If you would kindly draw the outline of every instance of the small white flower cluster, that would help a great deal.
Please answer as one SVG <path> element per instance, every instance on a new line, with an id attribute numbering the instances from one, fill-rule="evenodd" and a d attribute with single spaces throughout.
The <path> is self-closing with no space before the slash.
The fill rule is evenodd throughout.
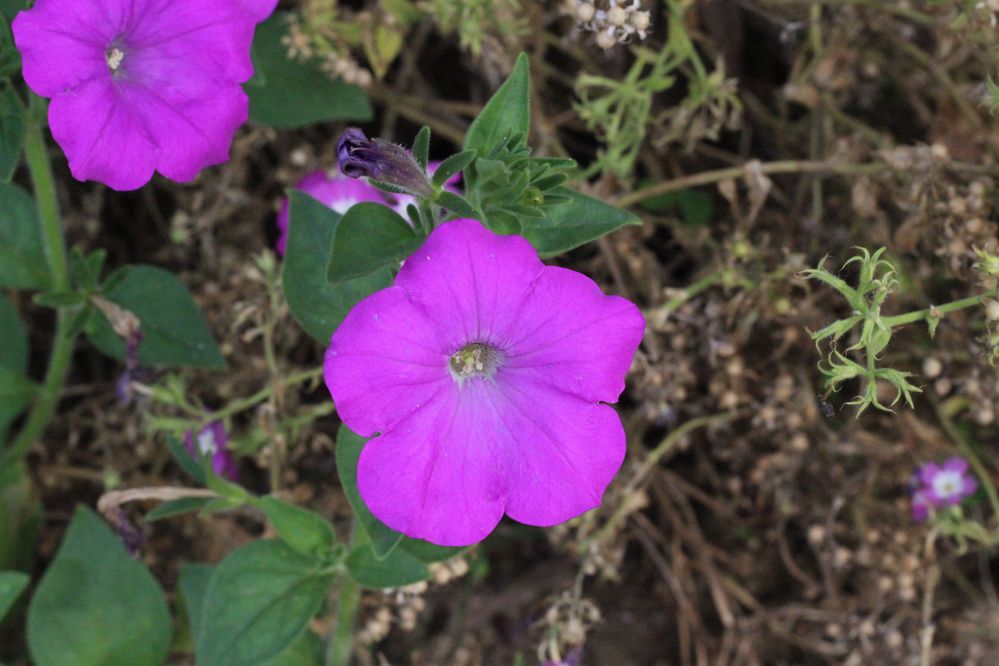
<path id="1" fill-rule="evenodd" d="M 598 0 L 576 0 L 570 11 L 582 29 L 596 33 L 596 44 L 605 50 L 619 44 L 627 44 L 635 36 L 644 41 L 651 26 L 651 13 L 643 10 L 640 0 L 631 0 L 630 4 L 623 0 L 607 0 L 605 8 L 598 8 L 597 4 Z"/>

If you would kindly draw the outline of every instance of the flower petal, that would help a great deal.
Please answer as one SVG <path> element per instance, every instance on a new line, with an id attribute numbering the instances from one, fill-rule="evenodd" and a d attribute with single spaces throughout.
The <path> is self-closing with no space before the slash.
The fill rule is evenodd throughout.
<path id="1" fill-rule="evenodd" d="M 115 33 L 116 25 L 107 21 L 100 10 L 99 3 L 83 2 L 62 2 L 58 0 L 38 0 L 32 9 L 20 12 L 11 25 L 16 46 L 22 57 L 24 78 L 31 90 L 42 96 L 49 97 L 99 77 L 110 80 L 110 73 L 106 61 L 106 47 Z"/>
<path id="2" fill-rule="evenodd" d="M 625 298 L 604 295 L 596 283 L 581 273 L 558 267 L 546 267 L 535 282 L 532 293 L 522 307 L 509 343 L 505 367 L 590 401 L 616 402 L 625 386 L 624 379 L 644 331 L 645 322 L 638 308 Z"/>
<path id="3" fill-rule="evenodd" d="M 395 423 L 421 407 L 425 409 L 432 398 L 456 386 L 448 370 L 449 354 L 441 345 L 439 335 L 423 313 L 412 304 L 400 287 L 390 287 L 368 297 L 355 306 L 334 333 L 325 357 L 325 379 L 340 418 L 354 431 L 363 436 L 389 431 Z"/>
<path id="4" fill-rule="evenodd" d="M 558 524 L 599 506 L 603 493 L 623 462 L 626 449 L 626 436 L 618 415 L 611 407 L 597 404 L 554 390 L 546 384 L 527 381 L 499 370 L 493 390 L 487 395 L 500 423 L 504 441 L 502 452 L 507 515 L 525 524 L 544 526 Z"/>
<path id="5" fill-rule="evenodd" d="M 194 179 L 203 168 L 228 161 L 231 142 L 236 130 L 247 120 L 249 103 L 247 97 L 239 85 L 214 82 L 202 87 L 190 79 L 173 84 L 140 85 L 135 83 L 119 83 L 123 101 L 131 105 L 142 119 L 149 135 L 158 148 L 157 169 L 162 175 L 179 182 L 186 182 Z"/>
<path id="6" fill-rule="evenodd" d="M 466 546 L 480 541 L 492 531 L 503 515 L 503 500 L 497 450 L 498 434 L 490 428 L 491 420 L 479 418 L 484 387 L 483 382 L 471 382 L 462 391 L 448 390 L 401 421 L 390 431 L 368 442 L 362 451 L 358 466 L 358 489 L 368 508 L 385 524 L 409 536 L 445 546 Z"/>
<path id="7" fill-rule="evenodd" d="M 68 158 L 71 172 L 77 180 L 98 180 L 117 190 L 137 189 L 149 181 L 153 173 L 157 157 L 157 148 L 146 131 L 142 118 L 121 98 L 111 80 L 94 79 L 72 91 L 57 94 L 52 99 L 49 109 L 49 124 L 53 136 Z"/>
<path id="8" fill-rule="evenodd" d="M 256 24 L 268 16 L 276 3 L 257 0 L 149 0 L 127 36 L 126 68 L 130 59 L 141 60 L 147 71 L 157 64 L 169 73 L 169 78 L 187 75 L 203 79 L 241 83 L 252 77 L 253 71 L 250 49 Z"/>
<path id="9" fill-rule="evenodd" d="M 460 219 L 443 224 L 434 231 L 421 248 L 407 259 L 394 284 L 403 288 L 438 324 L 453 352 L 469 342 L 484 342 L 503 348 L 509 331 L 520 315 L 520 308 L 530 292 L 533 281 L 544 267 L 535 250 L 526 240 L 518 236 L 497 236 L 476 220 Z"/>

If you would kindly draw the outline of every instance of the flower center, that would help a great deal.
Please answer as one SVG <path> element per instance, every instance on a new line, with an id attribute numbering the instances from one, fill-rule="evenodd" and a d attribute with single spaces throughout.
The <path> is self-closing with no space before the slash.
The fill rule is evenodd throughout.
<path id="1" fill-rule="evenodd" d="M 109 68 L 112 73 L 116 73 L 124 60 L 125 55 L 123 51 L 116 47 L 110 47 L 106 53 L 106 61 Z"/>
<path id="2" fill-rule="evenodd" d="M 501 351 L 484 343 L 471 343 L 461 348 L 450 357 L 449 368 L 452 375 L 459 384 L 463 383 L 467 379 L 478 376 L 490 379 L 502 362 L 503 356 Z"/>
<path id="3" fill-rule="evenodd" d="M 937 495 L 943 498 L 948 498 L 959 494 L 963 485 L 960 473 L 945 471 L 937 474 L 932 483 L 935 491 Z"/>

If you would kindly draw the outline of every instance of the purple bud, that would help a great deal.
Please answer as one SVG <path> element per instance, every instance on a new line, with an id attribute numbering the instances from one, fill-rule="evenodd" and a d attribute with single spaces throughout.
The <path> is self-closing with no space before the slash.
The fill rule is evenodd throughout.
<path id="1" fill-rule="evenodd" d="M 359 128 L 347 128 L 338 140 L 337 151 L 339 167 L 344 175 L 353 178 L 366 177 L 392 185 L 418 197 L 428 198 L 432 196 L 433 189 L 425 171 L 418 164 L 410 151 L 401 146 L 379 139 L 369 139 Z"/>

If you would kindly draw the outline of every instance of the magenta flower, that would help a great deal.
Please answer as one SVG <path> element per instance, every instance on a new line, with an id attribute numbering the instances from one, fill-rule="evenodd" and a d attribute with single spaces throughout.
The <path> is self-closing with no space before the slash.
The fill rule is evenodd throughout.
<path id="1" fill-rule="evenodd" d="M 365 181 L 351 178 L 336 172 L 315 171 L 307 175 L 294 187 L 342 215 L 353 205 L 363 202 L 386 203 L 386 199 L 382 192 Z M 276 220 L 280 232 L 276 245 L 276 251 L 281 256 L 285 254 L 288 238 L 290 201 L 286 198 Z"/>
<path id="2" fill-rule="evenodd" d="M 928 463 L 922 466 L 917 473 L 922 484 L 921 489 L 929 503 L 936 509 L 957 505 L 977 490 L 977 483 L 975 479 L 968 471 L 968 463 L 963 457 L 950 457 L 940 465 L 933 463 Z"/>
<path id="3" fill-rule="evenodd" d="M 186 450 L 193 456 L 210 461 L 213 470 L 216 475 L 233 480 L 237 480 L 238 472 L 236 463 L 228 449 L 228 439 L 224 424 L 220 421 L 213 421 L 198 432 L 197 436 L 190 430 L 185 433 L 184 442 Z"/>
<path id="4" fill-rule="evenodd" d="M 623 298 L 604 295 L 592 280 L 572 270 L 544 265 L 531 245 L 519 236 L 497 236 L 475 220 L 462 219 L 442 224 L 404 264 L 393 285 L 362 300 L 334 333 L 325 358 L 325 380 L 344 424 L 362 436 L 380 435 L 364 445 L 357 471 L 359 492 L 370 510 L 387 525 L 410 536 L 449 546 L 474 544 L 489 534 L 505 513 L 519 522 L 543 527 L 560 523 L 598 506 L 605 489 L 621 465 L 625 452 L 625 432 L 612 406 L 624 389 L 624 378 L 643 333 L 645 323 L 637 307 Z"/>
<path id="5" fill-rule="evenodd" d="M 248 100 L 240 85 L 254 74 L 249 52 L 255 27 L 272 13 L 278 0 L 38 0 L 32 9 L 21 12 L 12 24 L 15 41 L 23 59 L 23 77 L 36 94 L 50 98 L 49 125 L 54 138 L 66 153 L 73 176 L 79 180 L 98 180 L 117 190 L 135 189 L 149 182 L 155 170 L 176 181 L 190 181 L 203 167 L 227 161 L 232 136 L 248 117 Z"/>

